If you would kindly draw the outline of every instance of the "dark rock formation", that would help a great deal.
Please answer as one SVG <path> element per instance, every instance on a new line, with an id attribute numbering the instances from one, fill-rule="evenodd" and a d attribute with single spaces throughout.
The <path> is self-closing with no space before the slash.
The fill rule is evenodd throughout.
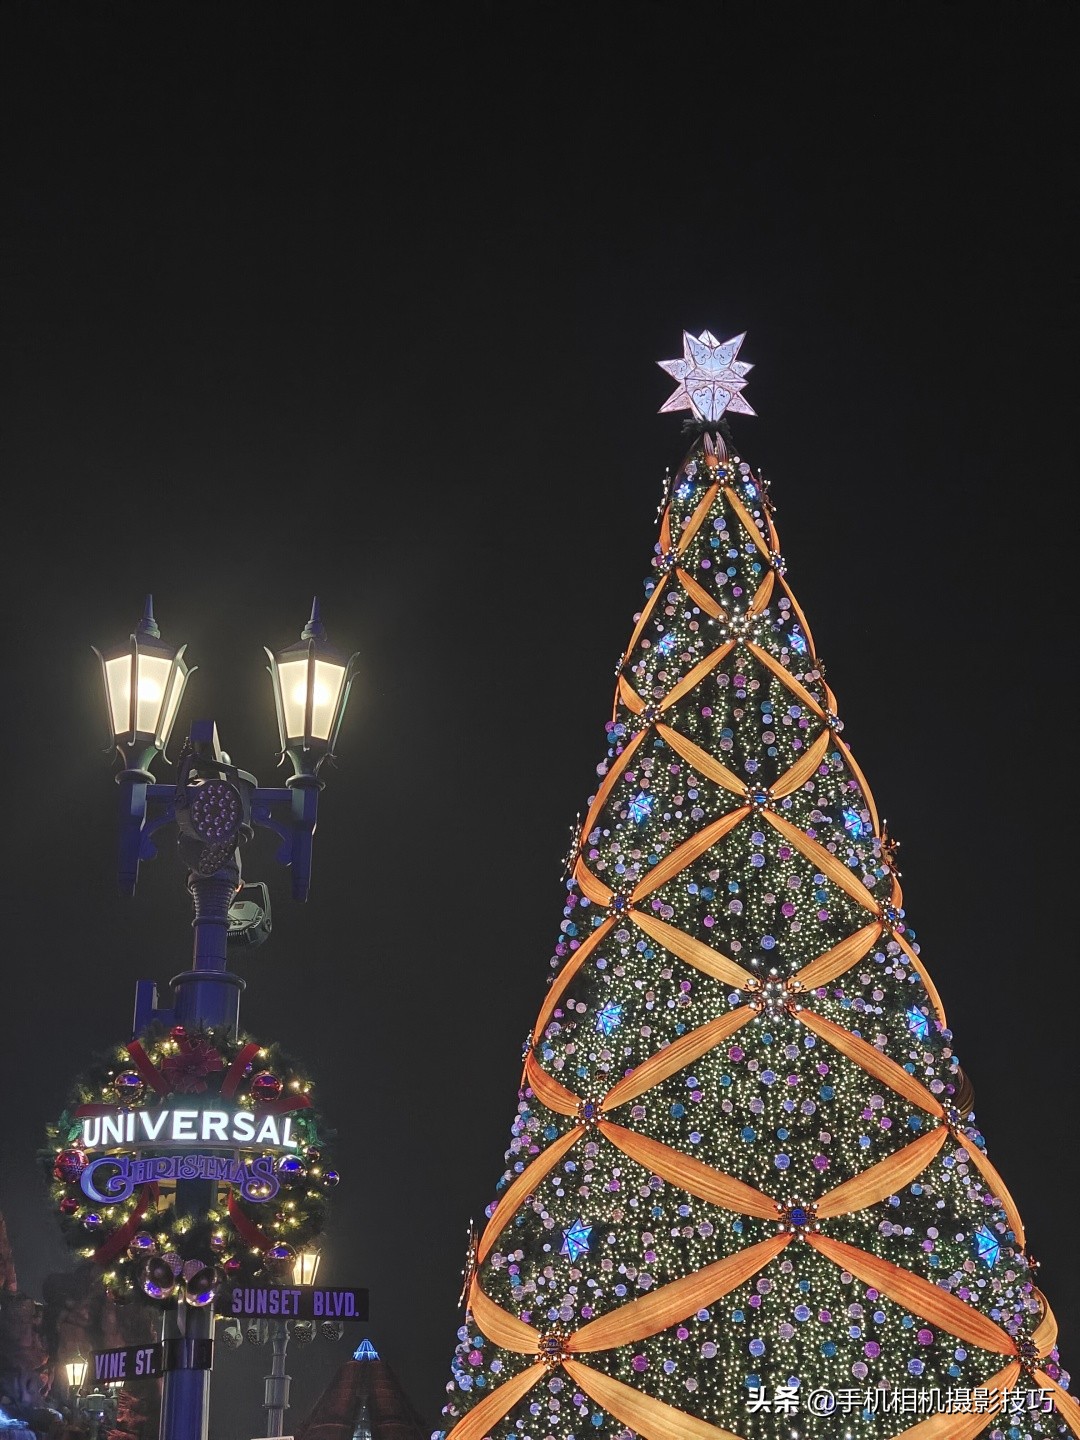
<path id="1" fill-rule="evenodd" d="M 159 1313 L 149 1304 L 118 1304 L 106 1294 L 95 1266 L 85 1263 L 73 1271 L 51 1275 L 45 1281 L 41 1302 L 19 1292 L 13 1254 L 2 1215 L 0 1215 L 0 1406 L 9 1416 L 23 1421 L 40 1440 L 60 1440 L 66 1436 L 85 1436 L 85 1427 L 66 1425 L 62 1415 L 68 1397 L 59 1366 L 78 1352 L 89 1359 L 93 1350 L 154 1343 L 158 1338 Z M 160 1381 L 146 1380 L 120 1392 L 117 1418 L 107 1434 L 107 1440 L 156 1440 L 160 1405 Z"/>

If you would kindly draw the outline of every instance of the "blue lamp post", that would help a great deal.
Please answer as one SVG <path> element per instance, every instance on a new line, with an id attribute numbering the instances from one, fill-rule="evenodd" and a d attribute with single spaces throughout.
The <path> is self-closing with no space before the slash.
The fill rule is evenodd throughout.
<path id="1" fill-rule="evenodd" d="M 144 615 L 128 644 L 100 657 L 112 740 L 121 758 L 119 819 L 118 882 L 121 894 L 134 895 L 141 862 L 155 856 L 157 831 L 173 826 L 193 903 L 193 967 L 172 978 L 173 1004 L 162 1007 L 153 981 L 138 981 L 133 1029 L 136 1036 L 154 1021 L 187 1029 L 223 1027 L 237 1033 L 242 979 L 227 967 L 229 942 L 256 943 L 270 933 L 267 887 L 242 885 L 240 849 L 259 825 L 275 833 L 281 842 L 276 858 L 291 869 L 293 899 L 308 899 L 321 767 L 333 756 L 358 657 L 344 656 L 328 645 L 316 601 L 299 643 L 270 655 L 282 756 L 292 759 L 294 773 L 283 787 L 261 788 L 253 775 L 236 767 L 221 747 L 213 720 L 193 722 L 180 753 L 176 784 L 156 784 L 151 767 L 168 742 L 189 673 L 183 650 L 164 643 L 148 596 Z M 207 1440 L 215 1278 L 212 1255 L 183 1283 L 147 1270 L 146 1293 L 167 1302 L 163 1329 L 181 1363 L 164 1376 L 160 1440 Z M 213 1207 L 216 1185 L 213 1180 L 177 1180 L 176 1214 L 201 1220 Z M 261 891 L 262 903 L 237 898 Z"/>

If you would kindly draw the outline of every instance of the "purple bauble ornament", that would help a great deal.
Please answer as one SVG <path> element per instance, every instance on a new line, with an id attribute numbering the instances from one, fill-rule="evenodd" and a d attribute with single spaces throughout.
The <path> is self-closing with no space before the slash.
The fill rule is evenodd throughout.
<path id="1" fill-rule="evenodd" d="M 137 1104 L 143 1097 L 145 1090 L 145 1085 L 141 1077 L 135 1071 L 126 1071 L 115 1076 L 112 1082 L 112 1088 L 121 1104 L 128 1105 Z"/>
<path id="2" fill-rule="evenodd" d="M 265 1252 L 264 1259 L 267 1266 L 276 1274 L 291 1267 L 296 1258 L 296 1252 L 293 1247 L 283 1242 L 278 1242 Z"/>
<path id="3" fill-rule="evenodd" d="M 306 1168 L 297 1155 L 285 1155 L 278 1163 L 276 1172 L 280 1183 L 284 1186 L 289 1187 L 297 1184 L 306 1177 Z"/>

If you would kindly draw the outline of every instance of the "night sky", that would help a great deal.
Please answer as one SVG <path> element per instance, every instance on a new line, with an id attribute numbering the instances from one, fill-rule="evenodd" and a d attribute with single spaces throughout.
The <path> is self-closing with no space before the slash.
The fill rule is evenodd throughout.
<path id="1" fill-rule="evenodd" d="M 265 834 L 244 853 L 244 875 L 272 886 L 274 931 L 266 947 L 241 954 L 243 1028 L 308 1061 L 341 1168 L 322 1279 L 370 1288 L 371 1324 L 290 1354 L 295 1424 L 364 1333 L 390 1362 L 426 1423 L 436 1426 L 454 1346 L 467 1223 L 492 1199 L 515 1108 L 523 1042 L 543 998 L 562 907 L 561 865 L 572 821 L 594 791 L 617 662 L 643 598 L 663 473 L 687 448 L 679 416 L 656 414 L 673 387 L 655 362 L 680 354 L 682 329 L 746 336 L 753 418 L 733 417 L 737 447 L 770 481 L 789 580 L 812 626 L 853 752 L 896 838 L 907 913 L 947 1008 L 990 1155 L 1014 1194 L 1060 1326 L 1063 1363 L 1080 1372 L 1075 824 L 1076 233 L 1076 5 L 1061 3 L 439 5 L 33 3 L 0 3 L 2 203 L 6 964 L 1 1194 L 23 1290 L 70 1264 L 34 1156 L 75 1075 L 102 1046 L 128 1039 L 135 980 L 166 981 L 191 962 L 185 873 L 167 840 L 130 901 L 115 895 L 112 769 L 93 645 L 125 639 L 151 590 L 162 631 L 196 662 L 170 751 L 193 719 L 214 718 L 234 762 L 277 785 L 274 713 L 262 648 L 295 641 L 317 592 L 331 641 L 362 656 L 335 769 L 322 796 L 311 902 L 296 906 Z M 212 1389 L 212 1440 L 262 1433 L 265 1350 L 220 1356 Z"/>

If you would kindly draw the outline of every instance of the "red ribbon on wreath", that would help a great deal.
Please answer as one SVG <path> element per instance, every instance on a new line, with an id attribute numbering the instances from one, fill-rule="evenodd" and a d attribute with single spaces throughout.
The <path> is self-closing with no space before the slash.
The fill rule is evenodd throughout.
<path id="1" fill-rule="evenodd" d="M 222 1097 L 229 1098 L 233 1096 L 238 1088 L 248 1064 L 258 1053 L 260 1048 L 258 1044 L 249 1042 L 242 1047 L 234 1058 L 223 1080 L 220 1092 Z"/>
<path id="2" fill-rule="evenodd" d="M 126 1044 L 125 1048 L 141 1078 L 161 1096 L 166 1096 L 172 1092 L 165 1077 L 149 1058 L 141 1044 L 134 1040 Z"/>
<path id="3" fill-rule="evenodd" d="M 253 1109 L 256 1116 L 267 1114 L 282 1114 L 292 1111 L 310 1108 L 311 1104 L 310 1098 L 303 1093 L 293 1095 L 284 1095 L 273 1098 L 263 1099 L 255 1101 Z"/>
<path id="4" fill-rule="evenodd" d="M 154 1182 L 140 1187 L 139 1199 L 129 1218 L 100 1245 L 93 1253 L 93 1260 L 100 1265 L 107 1264 L 126 1248 L 139 1228 L 144 1217 L 152 1202 L 156 1202 L 158 1191 L 158 1184 Z"/>
<path id="5" fill-rule="evenodd" d="M 234 1193 L 230 1191 L 226 1206 L 229 1217 L 238 1235 L 247 1245 L 264 1252 L 276 1243 L 268 1236 L 244 1214 L 236 1200 Z"/>

